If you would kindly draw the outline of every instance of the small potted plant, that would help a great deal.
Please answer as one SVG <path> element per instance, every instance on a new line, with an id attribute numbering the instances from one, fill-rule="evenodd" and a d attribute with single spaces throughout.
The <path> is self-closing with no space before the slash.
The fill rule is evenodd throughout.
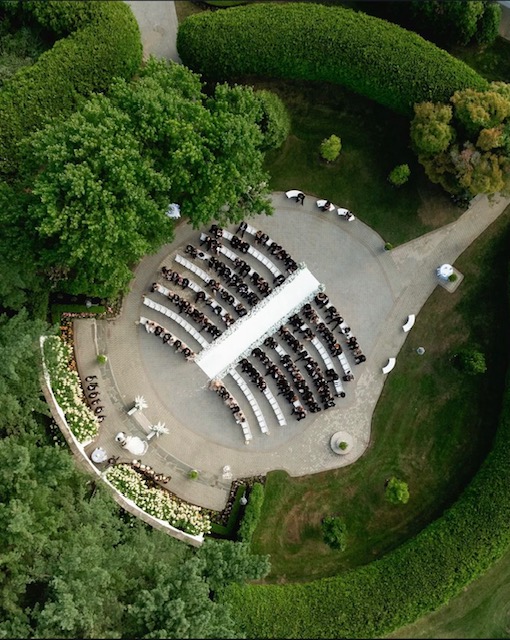
<path id="1" fill-rule="evenodd" d="M 106 363 L 107 361 L 107 356 L 104 354 L 100 354 L 97 356 L 97 360 L 98 364 L 102 365 Z"/>
<path id="2" fill-rule="evenodd" d="M 193 469 L 188 472 L 188 478 L 192 480 L 194 480 L 198 479 L 199 475 L 199 472 L 195 469 Z"/>
<path id="3" fill-rule="evenodd" d="M 388 242 L 387 241 L 384 245 L 384 249 L 385 251 L 389 251 L 394 248 L 393 247 L 392 243 Z"/>
<path id="4" fill-rule="evenodd" d="M 453 273 L 448 276 L 448 280 L 451 282 L 455 282 L 458 278 L 457 274 L 455 273 Z"/>

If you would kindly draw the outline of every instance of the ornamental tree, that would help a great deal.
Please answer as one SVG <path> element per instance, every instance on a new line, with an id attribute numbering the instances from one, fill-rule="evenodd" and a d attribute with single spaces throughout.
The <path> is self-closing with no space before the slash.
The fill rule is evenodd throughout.
<path id="1" fill-rule="evenodd" d="M 407 483 L 393 476 L 389 480 L 386 486 L 385 496 L 388 501 L 393 504 L 406 504 L 410 497 Z"/>
<path id="2" fill-rule="evenodd" d="M 265 135 L 261 128 L 264 119 L 262 103 L 251 88 L 217 85 L 211 97 L 203 94 L 199 77 L 182 66 L 151 58 L 132 82 L 117 78 L 108 96 L 98 94 L 82 104 L 79 110 L 66 119 L 51 123 L 24 142 L 24 183 L 19 191 L 27 200 L 22 211 L 14 211 L 8 218 L 15 234 L 22 227 L 33 250 L 35 269 L 55 286 L 68 292 L 110 297 L 126 289 L 132 276 L 131 268 L 141 258 L 172 239 L 174 223 L 165 215 L 169 202 L 177 202 L 194 227 L 206 224 L 213 218 L 221 222 L 236 222 L 247 216 L 272 211 L 268 195 L 268 175 L 262 170 Z"/>
<path id="3" fill-rule="evenodd" d="M 328 162 L 332 162 L 337 159 L 340 153 L 342 147 L 341 143 L 341 139 L 337 136 L 333 134 L 330 137 L 323 140 L 320 146 L 320 153 L 323 159 L 324 159 Z"/>

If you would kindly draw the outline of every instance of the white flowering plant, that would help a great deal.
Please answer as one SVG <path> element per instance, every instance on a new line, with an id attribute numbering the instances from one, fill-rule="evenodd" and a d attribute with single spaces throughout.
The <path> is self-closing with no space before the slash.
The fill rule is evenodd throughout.
<path id="1" fill-rule="evenodd" d="M 57 336 L 48 336 L 44 343 L 43 350 L 45 362 L 50 379 L 51 387 L 58 403 L 65 415 L 69 428 L 81 444 L 94 439 L 98 435 L 99 425 L 97 418 L 85 403 L 85 397 L 77 371 L 70 370 L 69 365 L 71 361 L 71 349 Z"/>
<path id="2" fill-rule="evenodd" d="M 201 533 L 208 533 L 211 529 L 211 524 L 209 516 L 203 513 L 201 507 L 176 500 L 164 489 L 155 487 L 149 487 L 142 476 L 128 465 L 118 464 L 107 469 L 105 475 L 109 482 L 127 498 L 131 500 L 140 508 L 154 517 L 168 522 L 174 527 L 192 535 L 197 535 Z"/>

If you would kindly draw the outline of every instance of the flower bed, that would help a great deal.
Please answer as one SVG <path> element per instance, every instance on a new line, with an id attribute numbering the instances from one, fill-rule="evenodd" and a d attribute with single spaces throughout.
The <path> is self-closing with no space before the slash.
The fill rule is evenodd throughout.
<path id="1" fill-rule="evenodd" d="M 79 377 L 76 371 L 70 368 L 72 357 L 70 347 L 64 343 L 62 339 L 56 336 L 48 336 L 44 343 L 43 352 L 46 365 L 50 379 L 52 389 L 56 399 L 66 418 L 69 428 L 81 444 L 94 439 L 98 435 L 99 423 L 97 419 L 85 403 L 85 398 Z"/>
<path id="2" fill-rule="evenodd" d="M 172 498 L 166 490 L 159 488 L 149 487 L 142 477 L 128 465 L 120 464 L 107 469 L 105 476 L 109 482 L 127 498 L 131 500 L 140 508 L 150 515 L 161 520 L 168 521 L 172 526 L 190 534 L 197 535 L 201 533 L 209 533 L 211 526 L 209 516 L 202 513 L 202 509 L 197 506 L 181 502 Z"/>

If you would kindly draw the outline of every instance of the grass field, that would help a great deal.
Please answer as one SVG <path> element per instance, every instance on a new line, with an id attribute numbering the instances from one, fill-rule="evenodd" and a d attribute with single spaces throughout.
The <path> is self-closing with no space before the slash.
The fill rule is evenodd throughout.
<path id="1" fill-rule="evenodd" d="M 271 177 L 270 185 L 273 190 L 284 190 L 298 188 L 312 195 L 329 199 L 337 205 L 347 207 L 395 246 L 454 220 L 461 212 L 442 189 L 430 183 L 409 147 L 409 121 L 368 100 L 333 84 L 283 80 L 261 81 L 254 78 L 246 78 L 241 81 L 259 88 L 267 88 L 278 94 L 285 103 L 291 115 L 292 125 L 291 133 L 281 149 L 267 153 L 265 166 Z M 320 158 L 319 147 L 322 140 L 332 134 L 338 135 L 342 141 L 342 148 L 339 158 L 329 165 Z M 386 178 L 395 165 L 406 163 L 411 167 L 411 178 L 407 184 L 399 188 L 391 187 Z"/>

